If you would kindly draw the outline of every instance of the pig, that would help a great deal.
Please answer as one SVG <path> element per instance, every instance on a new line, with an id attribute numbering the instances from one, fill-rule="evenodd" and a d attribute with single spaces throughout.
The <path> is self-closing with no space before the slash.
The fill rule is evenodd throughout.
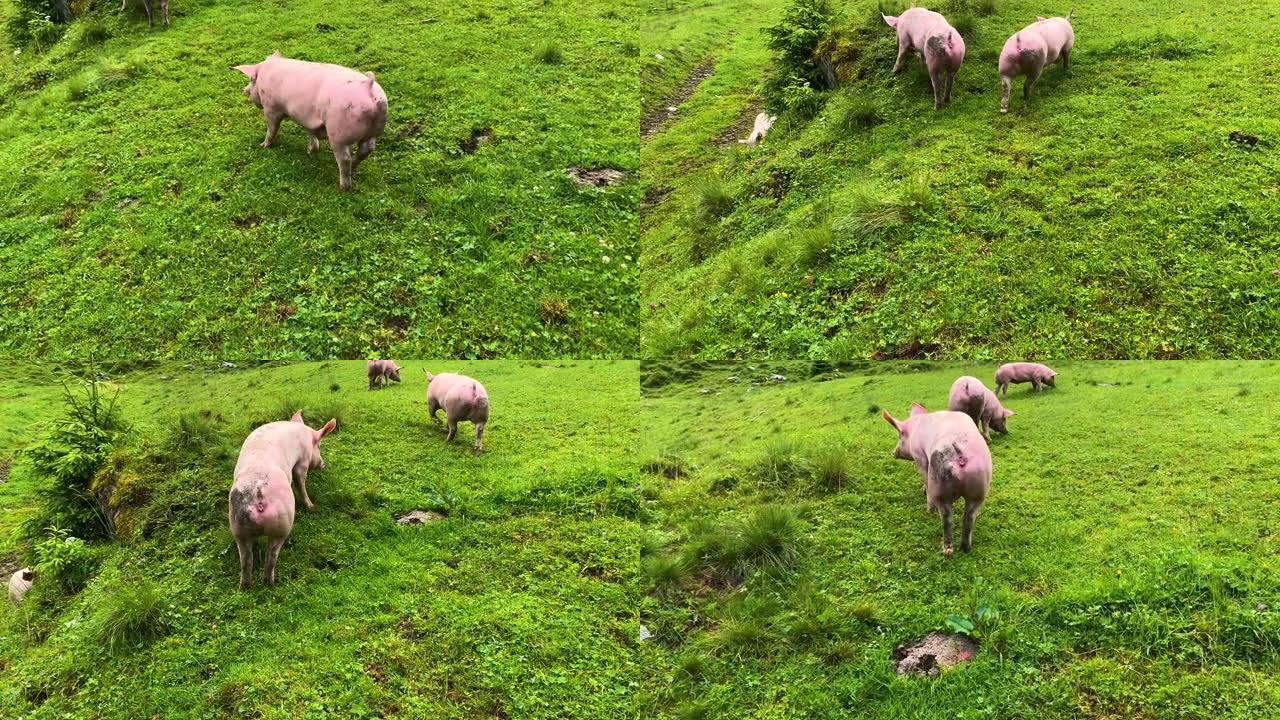
<path id="1" fill-rule="evenodd" d="M 913 6 L 897 17 L 881 15 L 885 22 L 896 30 L 899 53 L 892 73 L 897 74 L 904 70 L 908 52 L 914 51 L 919 53 L 929 72 L 934 94 L 935 109 L 941 109 L 943 105 L 951 102 L 954 79 L 964 61 L 965 43 L 961 36 L 940 13 Z"/>
<path id="2" fill-rule="evenodd" d="M 1017 362 L 1001 365 L 995 375 L 996 392 L 1006 396 L 1009 383 L 1019 383 L 1032 382 L 1034 391 L 1040 391 L 1043 385 L 1056 388 L 1056 372 L 1043 364 L 1027 362 Z"/>
<path id="3" fill-rule="evenodd" d="M 1074 37 L 1071 21 L 1073 9 L 1064 17 L 1045 18 L 1039 16 L 1036 22 L 1020 30 L 1007 40 L 999 56 L 998 67 L 1001 84 L 1000 113 L 1007 113 L 1012 81 L 1017 75 L 1025 75 L 1024 90 L 1024 102 L 1030 100 L 1032 88 L 1045 67 L 1061 58 L 1064 71 L 1069 69 L 1069 58 L 1073 47 Z"/>
<path id="4" fill-rule="evenodd" d="M 990 442 L 990 428 L 995 428 L 1000 434 L 1007 434 L 1007 418 L 1013 416 L 1014 412 L 1003 407 L 994 393 L 973 376 L 962 376 L 953 383 L 948 400 L 948 410 L 963 412 L 972 418 L 985 438 Z"/>
<path id="5" fill-rule="evenodd" d="M 268 538 L 263 580 L 269 585 L 275 585 L 275 568 L 278 555 L 293 526 L 295 509 L 292 480 L 297 479 L 303 502 L 308 509 L 315 508 L 305 489 L 308 470 L 326 467 L 320 453 L 320 441 L 336 428 L 336 419 L 331 419 L 319 430 L 305 426 L 300 409 L 287 421 L 270 422 L 255 429 L 243 443 L 235 469 L 233 485 L 229 493 L 229 524 L 239 552 L 241 573 L 240 586 L 243 590 L 251 585 L 255 540 L 264 535 Z"/>
<path id="6" fill-rule="evenodd" d="M 370 390 L 374 389 L 375 385 L 385 387 L 390 381 L 394 381 L 398 383 L 401 381 L 399 372 L 402 368 L 390 360 L 369 360 L 367 367 L 369 386 Z"/>
<path id="7" fill-rule="evenodd" d="M 263 111 L 268 129 L 261 147 L 271 147 L 282 119 L 289 117 L 306 129 L 310 136 L 308 153 L 314 153 L 319 147 L 320 139 L 327 138 L 338 165 L 340 190 L 351 190 L 353 174 L 358 166 L 374 149 L 387 121 L 387 98 L 372 72 L 362 73 L 342 66 L 283 58 L 278 50 L 261 63 L 233 67 L 249 77 L 249 83 L 243 90 L 244 95 Z M 358 145 L 358 151 L 352 156 L 352 145 Z"/>
<path id="8" fill-rule="evenodd" d="M 482 437 L 489 415 L 489 401 L 485 388 L 472 378 L 463 375 L 448 373 L 432 374 L 424 368 L 425 377 L 428 384 L 427 391 L 428 410 L 432 420 L 438 426 L 441 422 L 436 413 L 441 408 L 445 409 L 448 432 L 447 441 L 451 442 L 456 434 L 458 421 L 470 420 L 474 427 L 474 438 L 473 451 L 478 452 L 483 451 Z"/>
<path id="9" fill-rule="evenodd" d="M 739 143 L 750 146 L 754 146 L 763 140 L 770 129 L 776 120 L 776 116 L 772 116 L 764 112 L 760 112 L 756 117 L 752 131 L 748 138 L 744 140 L 739 140 Z"/>
<path id="10" fill-rule="evenodd" d="M 165 28 L 169 28 L 168 0 L 158 0 L 159 8 L 163 16 L 163 23 Z M 145 11 L 148 18 L 149 26 L 154 27 L 154 21 L 152 13 L 152 0 L 142 0 Z M 121 13 L 126 10 L 128 0 L 122 0 Z"/>
<path id="11" fill-rule="evenodd" d="M 887 411 L 883 412 L 883 418 L 897 430 L 899 439 L 893 454 L 896 459 L 913 460 L 924 478 L 924 489 L 929 511 L 939 513 L 943 522 L 943 555 L 952 557 L 952 504 L 962 496 L 965 500 L 961 547 L 966 552 L 971 550 L 973 523 L 989 491 L 993 467 L 988 447 L 972 419 L 964 413 L 951 411 L 929 412 L 919 403 L 913 403 L 909 417 L 899 422 Z"/>
<path id="12" fill-rule="evenodd" d="M 34 580 L 34 572 L 29 568 L 23 568 L 16 571 L 11 575 L 8 585 L 9 598 L 12 604 L 17 605 L 22 601 L 24 597 L 31 588 Z"/>

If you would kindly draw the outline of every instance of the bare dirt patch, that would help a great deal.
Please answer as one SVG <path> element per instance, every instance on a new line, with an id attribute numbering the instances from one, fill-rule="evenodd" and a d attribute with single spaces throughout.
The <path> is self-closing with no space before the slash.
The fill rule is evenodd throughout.
<path id="1" fill-rule="evenodd" d="M 701 84 L 714 73 L 716 62 L 715 57 L 708 57 L 694 67 L 681 85 L 656 108 L 642 119 L 641 126 L 641 140 L 647 139 L 658 131 L 676 114 L 673 108 L 677 108 L 689 99 Z"/>
<path id="2" fill-rule="evenodd" d="M 622 181 L 627 174 L 623 171 L 612 168 L 585 168 L 577 166 L 572 166 L 566 170 L 567 175 L 578 187 L 600 187 L 614 185 Z"/>
<path id="3" fill-rule="evenodd" d="M 938 632 L 931 632 L 923 638 L 912 643 L 903 643 L 896 648 L 891 655 L 897 674 L 937 677 L 942 670 L 973 659 L 979 650 L 977 644 L 973 639 L 963 635 L 955 635 Z"/>
<path id="4" fill-rule="evenodd" d="M 426 510 L 415 510 L 410 512 L 396 516 L 396 523 L 402 525 L 421 525 L 444 520 L 446 516 L 438 512 Z"/>

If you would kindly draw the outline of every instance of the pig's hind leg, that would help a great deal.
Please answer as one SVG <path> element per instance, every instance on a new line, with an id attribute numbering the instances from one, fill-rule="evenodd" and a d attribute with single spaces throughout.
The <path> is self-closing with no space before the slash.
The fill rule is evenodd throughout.
<path id="1" fill-rule="evenodd" d="M 972 536 L 974 521 L 982 505 L 982 501 L 966 499 L 963 521 L 962 536 L 962 550 L 966 552 L 970 552 L 972 545 Z"/>
<path id="2" fill-rule="evenodd" d="M 252 539 L 248 539 L 236 537 L 235 540 L 239 554 L 241 571 L 240 586 L 241 589 L 246 589 L 250 587 L 252 583 L 253 557 L 254 547 L 254 543 Z"/>
<path id="3" fill-rule="evenodd" d="M 441 424 L 441 421 L 437 414 L 441 406 L 435 398 L 428 398 L 428 404 L 429 414 L 433 423 L 437 426 Z"/>
<path id="4" fill-rule="evenodd" d="M 314 505 L 308 495 L 306 487 L 306 481 L 308 472 L 308 468 L 305 462 L 301 462 L 294 468 L 294 474 L 297 480 L 302 498 L 305 506 L 309 509 L 314 509 Z"/>
<path id="5" fill-rule="evenodd" d="M 360 163 L 372 153 L 376 146 L 377 142 L 377 138 L 368 138 L 359 143 L 357 152 L 353 162 L 353 171 L 357 168 Z"/>
<path id="6" fill-rule="evenodd" d="M 476 452 L 481 452 L 483 448 L 483 434 L 486 423 L 484 422 L 476 422 L 474 425 L 474 433 L 475 431 L 473 450 Z"/>
<path id="7" fill-rule="evenodd" d="M 332 144 L 333 153 L 337 162 L 340 176 L 339 183 L 340 189 L 344 191 L 349 191 L 352 187 L 352 176 L 353 160 L 350 146 L 340 142 L 336 144 Z"/>
<path id="8" fill-rule="evenodd" d="M 275 572 L 278 555 L 286 539 L 285 538 L 270 538 L 264 565 L 264 582 L 268 585 L 275 585 Z"/>
<path id="9" fill-rule="evenodd" d="M 899 75 L 905 68 L 905 64 L 907 56 L 911 49 L 910 42 L 904 37 L 898 38 L 898 56 L 892 72 Z"/>

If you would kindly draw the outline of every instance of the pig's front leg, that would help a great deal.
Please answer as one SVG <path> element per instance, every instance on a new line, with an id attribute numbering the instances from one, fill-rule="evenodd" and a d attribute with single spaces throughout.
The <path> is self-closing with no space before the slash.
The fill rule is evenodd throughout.
<path id="1" fill-rule="evenodd" d="M 910 49 L 910 42 L 904 37 L 899 37 L 899 43 L 898 56 L 892 72 L 899 75 L 905 68 L 905 60 Z"/>
<path id="2" fill-rule="evenodd" d="M 283 114 L 264 109 L 264 115 L 267 127 L 266 137 L 260 147 L 267 148 L 273 146 L 278 130 L 279 126 L 283 119 Z"/>
<path id="3" fill-rule="evenodd" d="M 319 148 L 319 136 L 313 132 L 310 135 L 308 147 L 308 154 L 314 154 Z"/>
<path id="4" fill-rule="evenodd" d="M 457 431 L 457 420 L 450 418 L 447 423 L 448 429 L 446 441 L 451 443 L 454 439 Z"/>
<path id="5" fill-rule="evenodd" d="M 295 472 L 304 504 L 310 510 L 315 508 L 307 493 L 306 484 L 308 469 L 305 463 L 300 463 Z"/>
<path id="6" fill-rule="evenodd" d="M 335 158 L 337 162 L 340 176 L 339 184 L 341 191 L 349 191 L 352 186 L 352 166 L 353 162 L 351 148 L 342 142 L 332 147 Z"/>
<path id="7" fill-rule="evenodd" d="M 428 398 L 429 414 L 433 422 L 437 426 L 441 424 L 441 421 L 437 414 L 440 408 L 439 403 L 433 398 Z"/>
<path id="8" fill-rule="evenodd" d="M 252 583 L 253 556 L 254 546 L 253 540 L 236 537 L 235 540 L 239 554 L 241 571 L 240 588 L 245 589 L 249 588 Z"/>

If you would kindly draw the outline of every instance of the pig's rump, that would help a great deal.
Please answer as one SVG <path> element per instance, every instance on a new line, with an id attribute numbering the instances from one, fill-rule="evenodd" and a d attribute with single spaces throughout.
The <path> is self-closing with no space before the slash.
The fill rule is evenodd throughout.
<path id="1" fill-rule="evenodd" d="M 931 486 L 930 499 L 931 507 L 940 504 L 951 504 L 962 496 L 968 501 L 981 502 L 985 497 L 990 478 L 991 466 L 989 450 L 975 430 L 973 437 L 965 434 L 938 438 L 930 450 L 927 475 Z"/>
<path id="2" fill-rule="evenodd" d="M 999 74 L 1003 76 L 1012 76 L 1032 74 L 1047 63 L 1049 51 L 1045 39 L 1037 33 L 1027 28 L 1010 37 L 1006 42 L 999 57 Z"/>
<path id="3" fill-rule="evenodd" d="M 953 30 L 948 27 L 945 32 L 932 35 L 926 39 L 924 53 L 926 57 L 926 63 L 931 67 L 939 67 L 953 72 L 959 70 L 962 64 L 965 50 L 962 38 Z"/>
<path id="4" fill-rule="evenodd" d="M 265 535 L 271 537 L 283 537 L 288 535 L 292 527 L 295 509 L 290 475 L 276 468 L 268 470 L 253 470 L 243 473 L 237 473 L 236 480 L 229 494 L 229 509 L 231 532 L 237 539 L 250 539 Z"/>
<path id="5" fill-rule="evenodd" d="M 444 407 L 449 418 L 459 420 L 469 420 L 475 423 L 486 422 L 489 414 L 489 404 L 486 392 L 477 382 L 468 378 L 463 378 L 463 381 L 456 384 L 450 389 L 444 400 Z"/>

